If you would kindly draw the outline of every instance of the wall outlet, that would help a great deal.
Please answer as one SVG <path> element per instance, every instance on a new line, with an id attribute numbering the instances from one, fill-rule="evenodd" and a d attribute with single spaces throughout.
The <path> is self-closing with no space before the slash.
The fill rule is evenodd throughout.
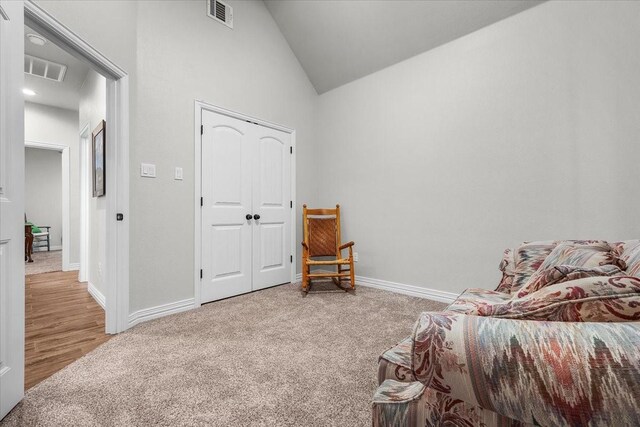
<path id="1" fill-rule="evenodd" d="M 175 180 L 183 180 L 183 169 L 180 167 L 176 167 L 175 170 Z"/>
<path id="2" fill-rule="evenodd" d="M 353 255 L 354 262 L 358 262 L 359 259 L 358 252 L 354 252 Z"/>
<path id="3" fill-rule="evenodd" d="M 156 176 L 156 165 L 152 164 L 141 163 L 140 170 L 140 174 L 142 177 L 146 177 L 155 178 Z"/>

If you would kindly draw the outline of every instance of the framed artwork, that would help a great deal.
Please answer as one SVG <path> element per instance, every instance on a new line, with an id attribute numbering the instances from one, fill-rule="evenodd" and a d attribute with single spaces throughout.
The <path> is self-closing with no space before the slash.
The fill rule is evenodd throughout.
<path id="1" fill-rule="evenodd" d="M 105 195 L 106 186 L 105 175 L 105 161 L 106 123 L 103 119 L 98 126 L 94 130 L 92 134 L 92 170 L 93 192 L 93 197 L 101 197 Z"/>

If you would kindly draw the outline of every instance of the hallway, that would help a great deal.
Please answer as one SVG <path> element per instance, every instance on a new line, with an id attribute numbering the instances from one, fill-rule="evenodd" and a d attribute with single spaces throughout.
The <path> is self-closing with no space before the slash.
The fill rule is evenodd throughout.
<path id="1" fill-rule="evenodd" d="M 39 274 L 26 276 L 25 315 L 25 390 L 30 388 L 94 349 L 111 337 L 105 334 L 105 312 L 95 301 L 87 291 L 87 284 L 77 282 L 77 271 L 59 272 Z"/>

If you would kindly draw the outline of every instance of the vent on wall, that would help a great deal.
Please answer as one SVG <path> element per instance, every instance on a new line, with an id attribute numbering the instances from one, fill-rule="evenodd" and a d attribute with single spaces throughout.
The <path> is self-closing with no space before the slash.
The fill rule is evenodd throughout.
<path id="1" fill-rule="evenodd" d="M 58 82 L 62 82 L 65 76 L 67 66 L 25 54 L 24 67 L 24 72 L 27 74 L 39 77 Z"/>
<path id="2" fill-rule="evenodd" d="M 207 14 L 210 18 L 214 19 L 230 28 L 233 28 L 233 8 L 227 4 L 221 1 L 217 0 L 207 0 Z"/>

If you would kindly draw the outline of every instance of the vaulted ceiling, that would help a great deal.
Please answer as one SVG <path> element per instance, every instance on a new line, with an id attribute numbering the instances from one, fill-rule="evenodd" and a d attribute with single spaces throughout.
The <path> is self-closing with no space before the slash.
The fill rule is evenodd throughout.
<path id="1" fill-rule="evenodd" d="M 265 0 L 266 5 L 318 93 L 323 93 L 465 35 L 541 3 L 536 0 L 422 0 L 365 0 L 355 1 L 333 0 L 317 0 L 297 1 Z"/>

